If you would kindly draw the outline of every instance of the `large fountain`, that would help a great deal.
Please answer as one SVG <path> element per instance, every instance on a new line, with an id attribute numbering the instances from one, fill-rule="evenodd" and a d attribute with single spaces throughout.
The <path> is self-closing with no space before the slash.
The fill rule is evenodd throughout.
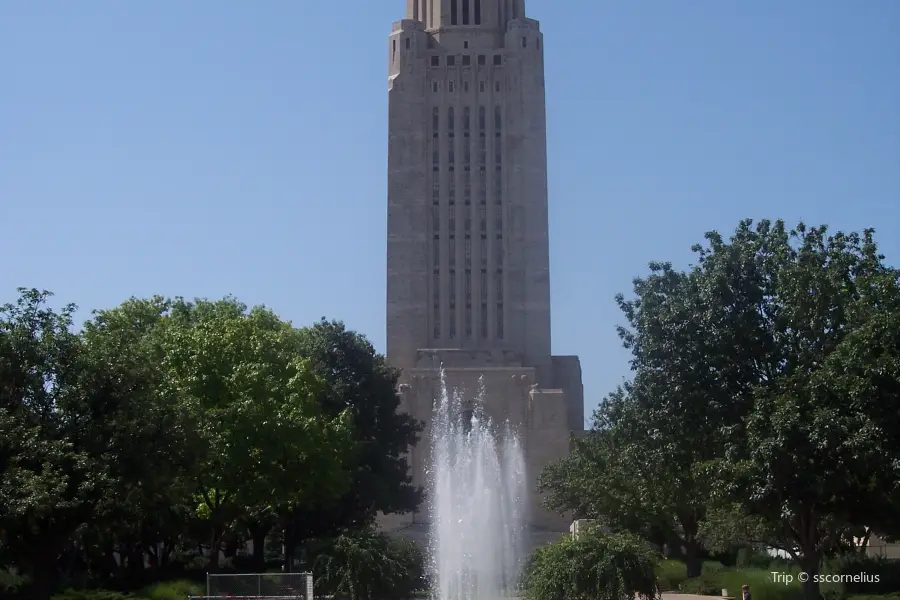
<path id="1" fill-rule="evenodd" d="M 502 426 L 492 423 L 484 411 L 484 383 L 470 403 L 458 391 L 449 394 L 442 374 L 440 398 L 436 399 L 432 421 L 432 451 L 429 475 L 431 490 L 431 551 L 433 587 L 437 600 L 497 600 L 501 597 L 514 594 L 521 564 L 526 488 L 525 461 L 521 444 L 513 428 L 507 423 Z"/>

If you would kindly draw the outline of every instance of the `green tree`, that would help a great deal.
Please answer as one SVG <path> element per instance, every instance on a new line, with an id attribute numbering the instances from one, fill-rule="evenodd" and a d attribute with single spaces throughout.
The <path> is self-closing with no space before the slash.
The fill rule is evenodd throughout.
<path id="1" fill-rule="evenodd" d="M 557 510 L 578 509 L 578 500 L 570 493 L 553 492 L 574 486 L 562 473 L 583 481 L 581 499 L 589 504 L 584 514 L 617 529 L 633 532 L 658 542 L 673 541 L 685 550 L 688 573 L 690 577 L 700 575 L 700 533 L 707 512 L 711 481 L 697 466 L 721 457 L 728 430 L 738 426 L 747 411 L 747 401 L 735 400 L 731 380 L 718 378 L 715 354 L 719 344 L 731 344 L 728 330 L 710 338 L 708 331 L 715 326 L 717 306 L 700 272 L 678 273 L 667 263 L 651 263 L 649 277 L 634 279 L 634 300 L 616 299 L 629 324 L 617 330 L 624 345 L 632 354 L 633 380 L 608 397 L 595 415 L 594 424 L 587 438 L 576 443 L 576 452 L 544 475 L 541 487 L 549 493 L 550 507 Z M 591 480 L 577 474 L 586 467 L 574 463 L 593 462 Z"/>
<path id="2" fill-rule="evenodd" d="M 356 600 L 373 600 L 385 598 L 408 597 L 415 591 L 423 572 L 423 555 L 409 544 L 392 540 L 383 534 L 377 533 L 368 528 L 361 531 L 343 534 L 329 541 L 324 550 L 315 557 L 313 571 L 319 594 L 329 594 Z"/>
<path id="3" fill-rule="evenodd" d="M 156 334 L 172 304 L 160 296 L 145 300 L 131 299 L 114 309 L 98 312 L 85 323 L 82 334 L 85 350 L 93 363 L 111 365 L 116 372 L 127 374 L 128 387 L 121 390 L 130 399 L 128 405 L 133 426 L 127 430 L 118 430 L 117 435 L 129 437 L 120 441 L 135 451 L 127 455 L 121 455 L 115 465 L 115 492 L 108 495 L 100 505 L 91 528 L 82 533 L 81 542 L 101 571 L 111 573 L 125 569 L 124 577 L 138 583 L 144 575 L 144 554 L 148 555 L 155 570 L 167 567 L 168 559 L 187 527 L 189 508 L 185 501 L 190 497 L 196 478 L 196 467 L 204 451 L 185 405 L 178 396 L 166 392 L 163 349 Z"/>
<path id="4" fill-rule="evenodd" d="M 0 309 L 0 521 L 3 557 L 30 575 L 34 585 L 29 597 L 47 598 L 60 578 L 61 557 L 71 554 L 79 533 L 88 523 L 108 527 L 113 498 L 137 490 L 151 470 L 153 460 L 168 456 L 165 426 L 172 423 L 168 406 L 156 403 L 147 390 L 147 371 L 126 358 L 102 351 L 71 330 L 74 305 L 57 312 L 47 306 L 50 293 L 22 289 L 19 300 Z"/>
<path id="5" fill-rule="evenodd" d="M 346 465 L 352 479 L 349 489 L 335 502 L 323 502 L 313 510 L 294 511 L 288 533 L 291 548 L 305 539 L 335 536 L 342 528 L 361 529 L 372 524 L 378 512 L 388 513 L 409 512 L 417 508 L 423 497 L 423 491 L 412 484 L 406 454 L 408 448 L 416 443 L 422 424 L 407 414 L 399 411 L 400 399 L 397 393 L 398 372 L 389 366 L 383 355 L 379 354 L 365 337 L 346 328 L 343 323 L 323 320 L 302 331 L 302 354 L 324 383 L 318 398 L 326 413 L 334 416 L 347 409 L 353 417 L 354 449 Z"/>
<path id="6" fill-rule="evenodd" d="M 759 536 L 792 553 L 809 573 L 816 573 L 822 557 L 838 551 L 850 528 L 872 525 L 892 530 L 887 506 L 896 506 L 897 457 L 896 340 L 891 335 L 898 304 L 898 273 L 878 254 L 873 232 L 828 235 L 825 227 L 786 229 L 783 222 L 741 222 L 728 242 L 715 232 L 707 234 L 705 244 L 695 246 L 698 263 L 682 274 L 665 263 L 651 265 L 651 275 L 635 280 L 635 299 L 618 298 L 630 325 L 619 332 L 632 357 L 634 379 L 626 394 L 644 434 L 636 430 L 635 443 L 665 468 L 654 472 L 652 459 L 636 462 L 653 477 L 633 477 L 632 487 L 641 492 L 665 491 L 672 507 L 690 507 L 690 498 L 700 499 L 696 506 L 698 540 L 711 521 L 728 524 L 729 530 Z M 805 590 L 811 599 L 819 592 L 812 581 Z"/>
<path id="7" fill-rule="evenodd" d="M 225 532 L 237 520 L 248 515 L 274 511 L 279 507 L 292 507 L 325 502 L 345 491 L 348 481 L 344 466 L 351 448 L 352 428 L 347 411 L 323 412 L 319 400 L 326 384 L 315 372 L 301 353 L 302 333 L 262 306 L 251 309 L 231 298 L 214 302 L 203 300 L 192 302 L 176 299 L 161 332 L 163 364 L 168 374 L 169 392 L 179 395 L 190 409 L 206 452 L 198 468 L 196 498 L 198 514 L 209 522 L 213 569 L 218 567 L 218 554 Z"/>
<path id="8" fill-rule="evenodd" d="M 686 449 L 677 448 L 675 433 L 668 424 L 656 422 L 642 400 L 644 391 L 632 384 L 627 384 L 609 396 L 595 413 L 592 427 L 585 437 L 573 440 L 573 450 L 569 456 L 551 465 L 539 476 L 539 488 L 546 493 L 544 505 L 559 512 L 574 511 L 578 517 L 595 520 L 611 530 L 631 532 L 657 544 L 674 542 L 685 549 L 687 569 L 691 576 L 699 575 L 701 566 L 699 532 L 706 510 L 705 484 L 697 478 Z"/>
<path id="9" fill-rule="evenodd" d="M 643 541 L 635 536 L 624 534 L 605 535 L 595 526 L 575 537 L 566 537 L 561 540 L 537 549 L 530 558 L 523 574 L 523 586 L 527 600 L 633 600 L 636 596 L 647 599 L 658 597 L 655 568 L 660 556 Z"/>
<path id="10" fill-rule="evenodd" d="M 724 461 L 726 497 L 738 502 L 747 516 L 763 518 L 777 534 L 780 546 L 792 554 L 807 572 L 817 574 L 822 558 L 838 551 L 849 528 L 880 521 L 898 479 L 896 440 L 900 438 L 897 403 L 888 404 L 897 394 L 896 339 L 890 332 L 900 305 L 898 272 L 884 264 L 871 232 L 828 235 L 825 227 L 808 228 L 802 224 L 789 233 L 782 224 L 762 222 L 754 229 L 745 221 L 727 244 L 716 235 L 708 235 L 709 247 L 700 250 L 702 268 L 709 283 L 723 298 L 744 299 L 727 303 L 721 317 L 746 314 L 735 338 L 755 343 L 756 355 L 752 361 L 731 354 L 734 364 L 722 372 L 745 373 L 734 380 L 745 385 L 753 405 L 740 435 L 730 437 Z M 812 577 L 804 587 L 808 599 L 818 598 L 818 586 Z M 748 273 L 763 273 L 761 278 L 748 277 Z"/>

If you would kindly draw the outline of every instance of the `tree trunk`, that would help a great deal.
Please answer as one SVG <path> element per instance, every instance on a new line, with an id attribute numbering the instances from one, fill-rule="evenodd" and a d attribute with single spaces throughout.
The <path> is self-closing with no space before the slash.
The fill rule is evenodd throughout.
<path id="1" fill-rule="evenodd" d="M 265 572 L 265 544 L 268 532 L 265 528 L 258 528 L 250 532 L 253 545 L 253 561 L 254 569 L 260 572 Z"/>
<path id="2" fill-rule="evenodd" d="M 292 568 L 294 555 L 294 537 L 293 532 L 290 527 L 286 527 L 283 531 L 283 572 L 288 573 L 292 572 Z"/>
<path id="3" fill-rule="evenodd" d="M 803 582 L 802 585 L 804 600 L 820 600 L 820 595 L 819 584 L 816 580 L 816 575 L 818 575 L 820 558 L 815 549 L 804 549 L 800 562 L 801 568 L 807 577 L 807 581 Z"/>
<path id="4" fill-rule="evenodd" d="M 210 572 L 215 573 L 219 572 L 220 563 L 219 558 L 222 534 L 221 528 L 218 525 L 214 525 L 212 530 L 209 563 Z"/>
<path id="5" fill-rule="evenodd" d="M 234 558 L 237 554 L 240 545 L 238 537 L 235 535 L 228 535 L 225 545 L 224 554 L 226 558 Z"/>
<path id="6" fill-rule="evenodd" d="M 61 545 L 58 540 L 48 540 L 43 542 L 47 546 L 35 547 L 28 558 L 31 565 L 32 582 L 25 597 L 35 600 L 49 600 L 60 583 L 60 574 L 57 567 L 59 552 L 57 548 Z"/>
<path id="7" fill-rule="evenodd" d="M 700 577 L 702 570 L 702 562 L 700 556 L 700 547 L 695 539 L 686 539 L 684 542 L 685 554 L 686 574 L 688 578 Z"/>

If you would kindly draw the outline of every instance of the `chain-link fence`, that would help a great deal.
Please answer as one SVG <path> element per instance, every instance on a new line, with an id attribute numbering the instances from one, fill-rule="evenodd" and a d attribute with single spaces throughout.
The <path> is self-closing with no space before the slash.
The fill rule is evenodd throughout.
<path id="1" fill-rule="evenodd" d="M 230 599 L 285 600 L 314 600 L 313 587 L 313 578 L 311 573 L 301 573 L 208 574 L 206 596 L 200 597 L 191 597 L 191 600 L 230 598 Z"/>

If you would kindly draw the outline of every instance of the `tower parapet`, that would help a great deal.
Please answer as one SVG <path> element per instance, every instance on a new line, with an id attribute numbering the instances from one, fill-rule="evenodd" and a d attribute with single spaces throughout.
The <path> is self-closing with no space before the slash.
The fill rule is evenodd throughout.
<path id="1" fill-rule="evenodd" d="M 451 27 L 481 28 L 504 31 L 509 21 L 525 17 L 525 0 L 407 0 L 406 18 L 421 21 L 428 30 L 440 30 Z"/>

